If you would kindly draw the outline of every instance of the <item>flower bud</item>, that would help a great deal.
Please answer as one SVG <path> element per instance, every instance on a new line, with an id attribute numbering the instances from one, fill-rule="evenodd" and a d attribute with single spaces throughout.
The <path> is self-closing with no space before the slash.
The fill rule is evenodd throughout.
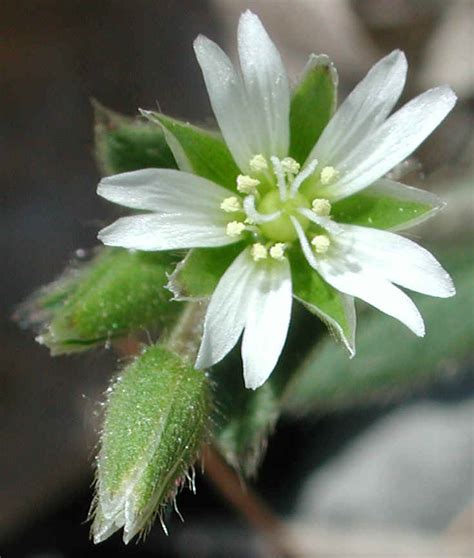
<path id="1" fill-rule="evenodd" d="M 170 301 L 171 293 L 164 287 L 168 280 L 167 275 L 173 268 L 172 257 L 165 253 L 132 252 L 120 249 L 106 249 L 101 251 L 90 262 L 82 264 L 77 270 L 67 270 L 62 278 L 42 289 L 19 309 L 17 316 L 24 324 L 39 327 L 40 333 L 36 340 L 48 347 L 53 355 L 82 351 L 136 331 L 166 326 L 177 316 L 181 309 L 179 303 Z"/>
<path id="2" fill-rule="evenodd" d="M 174 499 L 178 489 L 189 476 L 188 472 L 193 465 L 206 439 L 210 406 L 209 382 L 204 372 L 196 371 L 179 357 L 160 345 L 150 347 L 122 372 L 109 390 L 97 467 L 96 495 L 91 512 L 94 518 L 92 529 L 94 542 L 101 542 L 123 526 L 123 539 L 126 544 L 139 532 L 146 532 L 157 513 L 160 517 L 165 504 Z"/>

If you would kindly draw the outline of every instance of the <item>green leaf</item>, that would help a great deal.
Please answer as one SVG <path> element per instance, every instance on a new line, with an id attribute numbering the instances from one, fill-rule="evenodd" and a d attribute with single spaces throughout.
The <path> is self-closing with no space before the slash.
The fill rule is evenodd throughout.
<path id="1" fill-rule="evenodd" d="M 188 474 L 207 438 L 211 399 L 206 375 L 184 363 L 178 356 L 158 345 L 150 347 L 122 372 L 109 390 L 97 468 L 96 496 L 93 506 L 94 521 L 92 529 L 95 543 L 103 541 L 123 526 L 123 539 L 126 544 L 138 533 L 147 530 L 157 513 L 161 516 L 164 505 L 174 498 L 179 487 L 187 478 L 192 482 Z"/>
<path id="2" fill-rule="evenodd" d="M 295 413 L 330 411 L 339 408 L 365 402 L 369 399 L 396 394 L 402 390 L 440 378 L 446 373 L 451 374 L 472 352 L 474 341 L 474 315 L 472 311 L 472 286 L 474 279 L 474 270 L 472 262 L 465 262 L 465 256 L 452 275 L 458 292 L 455 297 L 444 300 L 410 293 L 424 317 L 427 333 L 423 339 L 418 338 L 397 321 L 379 312 L 371 311 L 364 312 L 359 319 L 357 342 L 357 356 L 351 360 L 329 340 L 324 341 L 312 350 L 290 384 L 286 396 L 286 410 Z"/>
<path id="3" fill-rule="evenodd" d="M 241 371 L 241 363 L 236 361 L 233 367 L 228 361 L 226 367 L 220 366 L 213 371 L 211 376 L 214 386 L 214 397 L 216 404 L 216 411 L 213 418 L 215 442 L 226 461 L 246 477 L 255 475 L 267 446 L 267 438 L 273 430 L 280 413 L 280 396 L 270 380 L 256 390 L 249 390 L 244 387 Z M 230 359 L 238 360 L 233 354 Z"/>
<path id="4" fill-rule="evenodd" d="M 422 223 L 440 210 L 445 205 L 438 197 L 428 192 L 414 188 L 386 179 L 380 179 L 377 184 L 354 195 L 336 202 L 332 206 L 332 216 L 337 222 L 353 224 L 383 229 L 400 230 Z"/>
<path id="5" fill-rule="evenodd" d="M 338 79 L 336 69 L 327 56 L 323 55 L 317 56 L 313 54 L 308 61 L 302 77 L 293 92 L 290 111 L 290 156 L 303 164 L 336 109 Z"/>
<path id="6" fill-rule="evenodd" d="M 325 322 L 334 336 L 341 340 L 350 353 L 354 354 L 355 317 L 353 305 L 351 298 L 344 295 L 325 282 L 323 278 L 308 265 L 301 251 L 296 250 L 290 254 L 294 297 L 300 301 L 309 310 Z"/>
<path id="7" fill-rule="evenodd" d="M 165 326 L 177 316 L 182 307 L 177 303 L 170 302 L 171 294 L 164 287 L 167 281 L 167 273 L 171 271 L 175 262 L 168 253 L 131 252 L 121 249 L 102 249 L 97 256 L 74 272 L 67 271 L 65 276 L 71 278 L 54 282 L 51 287 L 44 288 L 23 306 L 22 318 L 33 326 L 42 322 L 43 329 L 37 340 L 49 348 L 52 354 L 61 354 L 86 350 L 96 345 L 135 331 Z"/>
<path id="8" fill-rule="evenodd" d="M 167 287 L 173 292 L 174 298 L 183 300 L 208 297 L 212 294 L 222 276 L 228 267 L 242 250 L 242 243 L 238 243 L 227 246 L 212 248 L 202 248 L 190 250 L 184 260 L 177 265 L 175 270 L 170 277 Z"/>
<path id="9" fill-rule="evenodd" d="M 213 181 L 225 187 L 235 191 L 236 179 L 240 172 L 231 155 L 225 143 L 219 134 L 202 129 L 196 126 L 173 119 L 162 114 L 146 111 L 141 112 L 152 121 L 160 125 L 163 130 L 168 143 L 181 170 L 193 173 Z"/>
<path id="10" fill-rule="evenodd" d="M 100 105 L 97 101 L 93 101 L 95 120 L 95 143 L 96 159 L 100 170 L 103 175 L 109 175 L 146 168 L 178 168 L 161 129 L 140 119 L 122 116 Z"/>

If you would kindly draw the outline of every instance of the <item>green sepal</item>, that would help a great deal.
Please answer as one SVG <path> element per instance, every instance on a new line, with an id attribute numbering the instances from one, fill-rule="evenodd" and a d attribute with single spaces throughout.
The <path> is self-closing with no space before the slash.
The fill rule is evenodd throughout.
<path id="1" fill-rule="evenodd" d="M 236 186 L 236 179 L 240 172 L 233 159 L 231 154 L 221 136 L 215 132 L 211 132 L 190 124 L 166 116 L 162 114 L 142 110 L 142 114 L 160 126 L 179 166 L 180 170 L 199 175 L 234 191 Z"/>
<path id="2" fill-rule="evenodd" d="M 444 205 L 440 199 L 433 194 L 386 179 L 378 180 L 378 186 L 373 186 L 349 197 L 333 203 L 331 215 L 336 222 L 365 226 L 381 229 L 400 230 L 414 226 L 423 222 L 439 211 Z"/>
<path id="3" fill-rule="evenodd" d="M 53 355 L 82 351 L 134 332 L 156 327 L 161 328 L 167 326 L 181 311 L 180 305 L 170 301 L 171 295 L 164 287 L 168 279 L 167 274 L 172 270 L 176 260 L 169 253 L 130 252 L 125 249 L 103 249 L 89 262 L 82 264 L 76 271 L 66 271 L 66 281 L 58 280 L 48 287 L 42 289 L 23 305 L 20 317 L 34 326 L 42 322 L 42 329 L 37 339 L 49 348 Z"/>
<path id="4" fill-rule="evenodd" d="M 176 300 L 197 299 L 211 296 L 223 274 L 237 256 L 243 250 L 242 243 L 236 243 L 224 247 L 208 248 L 198 248 L 190 250 L 184 260 L 177 265 L 174 271 L 171 275 L 167 287 L 173 294 Z"/>
<path id="5" fill-rule="evenodd" d="M 161 129 L 138 118 L 125 117 L 102 106 L 97 101 L 93 101 L 95 121 L 95 153 L 98 166 L 103 175 L 111 175 L 146 168 L 177 168 L 176 162 Z"/>
<path id="6" fill-rule="evenodd" d="M 457 292 L 456 296 L 447 300 L 409 293 L 422 314 L 426 327 L 426 337 L 418 338 L 398 321 L 375 310 L 368 310 L 359 317 L 356 359 L 348 360 L 345 353 L 327 339 L 322 341 L 310 352 L 301 366 L 295 373 L 288 387 L 285 399 L 286 411 L 296 414 L 329 412 L 354 405 L 366 405 L 368 401 L 382 401 L 400 396 L 408 391 L 461 371 L 474 346 L 474 316 L 472 312 L 472 286 L 474 279 L 474 269 L 471 261 L 466 260 L 466 250 L 460 249 L 458 253 L 442 260 L 452 261 L 448 266 L 452 273 Z"/>
<path id="7" fill-rule="evenodd" d="M 92 509 L 94 519 L 92 530 L 96 544 L 104 540 L 117 530 L 123 527 L 123 539 L 126 544 L 138 533 L 146 532 L 157 513 L 161 515 L 164 506 L 175 498 L 178 488 L 188 479 L 192 485 L 193 481 L 188 473 L 207 439 L 211 404 L 209 385 L 205 373 L 195 370 L 178 356 L 158 344 L 148 348 L 123 371 L 109 389 L 97 463 L 96 494 Z"/>
<path id="8" fill-rule="evenodd" d="M 312 54 L 304 70 L 303 75 L 293 92 L 290 109 L 290 156 L 303 164 L 336 109 L 338 77 L 334 66 L 326 55 L 316 55 Z"/>
<path id="9" fill-rule="evenodd" d="M 290 255 L 293 289 L 293 296 L 299 301 L 311 312 L 318 316 L 328 327 L 333 336 L 344 344 L 352 357 L 355 353 L 355 328 L 356 320 L 353 299 L 336 290 L 330 285 L 316 272 L 308 264 L 300 250 L 293 250 Z"/>

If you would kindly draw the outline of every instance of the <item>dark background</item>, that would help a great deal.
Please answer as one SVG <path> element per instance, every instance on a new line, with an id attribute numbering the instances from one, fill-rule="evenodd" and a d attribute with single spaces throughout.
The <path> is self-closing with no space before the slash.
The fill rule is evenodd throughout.
<path id="1" fill-rule="evenodd" d="M 311 50 L 330 53 L 341 74 L 341 97 L 361 78 L 376 58 L 397 46 L 407 51 L 410 63 L 409 96 L 422 90 L 431 41 L 451 2 L 422 1 L 334 2 L 314 0 L 315 17 L 334 9 L 334 4 L 350 8 L 351 26 L 343 18 L 346 12 L 334 13 L 329 28 L 320 18 L 314 20 L 314 36 L 298 27 L 298 16 L 303 19 L 308 3 L 301 0 L 248 3 L 193 0 L 3 1 L 0 7 L 0 174 L 2 274 L 0 280 L 1 303 L 0 420 L 0 549 L 1 558 L 98 556 L 113 551 L 115 555 L 221 556 L 215 549 L 232 539 L 225 556 L 245 556 L 249 535 L 242 524 L 200 476 L 197 496 L 182 494 L 178 501 L 186 522 L 183 527 L 175 515 L 169 521 L 171 536 L 166 538 L 157 525 L 143 545 L 124 547 L 117 536 L 96 548 L 88 540 L 87 512 L 91 497 L 92 469 L 102 394 L 115 368 L 114 358 L 102 350 L 80 356 L 51 358 L 46 350 L 33 342 L 31 332 L 23 332 L 9 319 L 15 306 L 33 290 L 58 275 L 77 249 L 93 248 L 97 231 L 106 221 L 108 208 L 94 193 L 99 176 L 94 161 L 91 97 L 120 112 L 135 115 L 138 107 L 153 108 L 158 104 L 163 112 L 185 119 L 205 121 L 211 114 L 201 76 L 192 51 L 192 40 L 201 32 L 225 45 L 230 31 L 234 34 L 237 12 L 251 4 L 269 20 L 268 29 L 282 47 L 291 71 L 298 72 Z M 397 403 L 392 402 L 304 422 L 283 420 L 273 439 L 258 482 L 258 489 L 280 513 L 290 513 L 303 476 L 343 447 L 345 442 Z M 460 85 L 460 102 L 451 117 L 420 154 L 426 172 L 460 166 L 472 144 L 472 86 Z M 467 374 L 417 393 L 416 398 L 458 399 L 472 393 L 473 385 Z M 451 81 L 441 76 L 438 83 Z"/>

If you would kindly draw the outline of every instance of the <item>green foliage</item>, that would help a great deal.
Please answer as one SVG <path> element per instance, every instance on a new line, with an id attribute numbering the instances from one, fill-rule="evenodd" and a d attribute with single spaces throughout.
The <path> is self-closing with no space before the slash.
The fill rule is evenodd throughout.
<path id="1" fill-rule="evenodd" d="M 235 373 L 241 370 L 241 362 L 228 363 L 226 367 L 220 366 L 213 371 L 212 378 L 215 388 L 216 413 L 213 420 L 215 427 L 214 435 L 216 444 L 228 463 L 245 476 L 251 476 L 255 474 L 266 449 L 268 436 L 272 431 L 279 416 L 281 407 L 280 398 L 270 379 L 261 387 L 256 390 L 249 390 L 244 387 L 241 373 Z M 227 357 L 231 362 L 233 357 Z"/>
<path id="2" fill-rule="evenodd" d="M 212 248 L 203 248 L 191 250 L 183 261 L 179 263 L 172 275 L 171 275 L 168 287 L 177 299 L 196 298 L 202 298 L 210 296 L 213 292 L 223 274 L 243 248 L 241 244 L 237 243 L 228 246 Z"/>
<path id="3" fill-rule="evenodd" d="M 318 56 L 312 55 L 305 69 L 304 74 L 294 90 L 291 102 L 290 115 L 290 156 L 303 164 L 335 110 L 337 98 L 337 86 L 338 80 L 335 68 L 327 57 L 323 55 Z"/>
<path id="4" fill-rule="evenodd" d="M 175 497 L 178 488 L 184 481 L 207 437 L 210 408 L 210 396 L 207 378 L 203 372 L 194 370 L 179 357 L 157 344 L 150 347 L 122 372 L 109 390 L 99 456 L 97 463 L 97 488 L 92 530 L 95 542 L 101 542 L 118 529 L 124 527 L 123 540 L 127 543 L 138 533 L 146 529 L 165 504 Z"/>
<path id="5" fill-rule="evenodd" d="M 330 411 L 340 407 L 349 406 L 379 396 L 397 392 L 440 377 L 448 364 L 452 368 L 462 362 L 472 350 L 474 343 L 474 318 L 472 310 L 472 287 L 474 276 L 473 262 L 462 261 L 455 266 L 449 264 L 457 290 L 456 297 L 446 300 L 417 295 L 412 295 L 425 320 L 427 333 L 424 339 L 417 338 L 397 321 L 377 312 L 365 312 L 359 320 L 357 341 L 358 355 L 354 360 L 348 360 L 346 354 L 327 339 L 323 341 L 312 350 L 299 370 L 295 373 L 286 395 L 286 409 L 294 413 Z"/>
<path id="6" fill-rule="evenodd" d="M 150 124 L 136 118 L 129 118 L 118 114 L 100 105 L 97 101 L 93 101 L 95 120 L 95 145 L 96 159 L 100 170 L 103 175 L 109 175 L 146 168 L 177 168 L 176 163 L 162 131 L 159 127 Z"/>
<path id="7" fill-rule="evenodd" d="M 239 170 L 232 157 L 225 143 L 219 134 L 205 130 L 193 125 L 176 120 L 159 113 L 143 112 L 151 121 L 159 124 L 163 130 L 168 143 L 181 170 L 193 173 L 213 181 L 227 188 L 234 190 Z"/>
<path id="8" fill-rule="evenodd" d="M 90 261 L 75 271 L 67 271 L 65 277 L 40 290 L 19 310 L 20 317 L 31 325 L 42 324 L 43 328 L 38 340 L 49 348 L 53 355 L 86 350 L 96 345 L 138 330 L 165 326 L 176 317 L 181 308 L 179 303 L 170 302 L 171 294 L 164 286 L 167 281 L 167 274 L 172 269 L 174 261 L 168 253 L 131 252 L 121 249 L 103 249 Z"/>

